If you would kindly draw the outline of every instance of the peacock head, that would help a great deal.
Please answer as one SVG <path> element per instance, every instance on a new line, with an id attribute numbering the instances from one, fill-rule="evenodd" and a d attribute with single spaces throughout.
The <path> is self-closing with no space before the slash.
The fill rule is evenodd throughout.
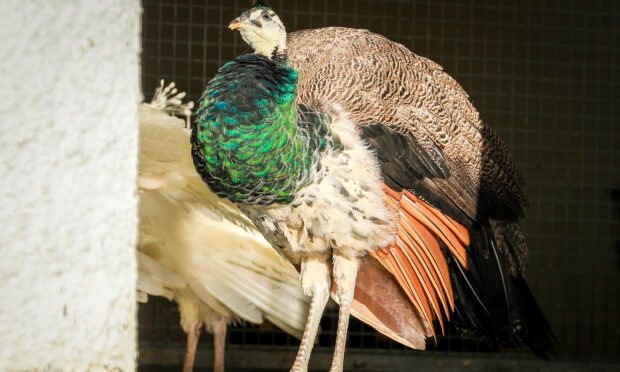
<path id="1" fill-rule="evenodd" d="M 245 11 L 237 18 L 230 22 L 229 28 L 235 30 L 239 30 L 243 39 L 247 43 L 253 48 L 255 52 L 272 59 L 286 54 L 286 29 L 276 13 L 270 8 L 264 5 L 263 1 L 258 1 L 259 6 L 250 9 Z"/>

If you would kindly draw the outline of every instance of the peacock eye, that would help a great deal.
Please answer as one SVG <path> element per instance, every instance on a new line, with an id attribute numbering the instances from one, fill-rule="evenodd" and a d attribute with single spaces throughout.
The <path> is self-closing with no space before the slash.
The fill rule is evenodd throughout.
<path id="1" fill-rule="evenodd" d="M 263 14 L 262 18 L 264 19 L 262 20 L 269 21 L 271 20 L 271 16 L 268 14 Z"/>

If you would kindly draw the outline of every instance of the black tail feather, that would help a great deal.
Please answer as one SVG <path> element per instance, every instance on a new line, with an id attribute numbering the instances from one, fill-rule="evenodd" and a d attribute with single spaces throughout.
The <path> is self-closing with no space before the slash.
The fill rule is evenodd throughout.
<path id="1" fill-rule="evenodd" d="M 480 339 L 494 348 L 517 348 L 524 345 L 530 347 L 536 356 L 547 359 L 555 354 L 554 350 L 557 343 L 550 326 L 521 274 L 509 272 L 506 257 L 497 248 L 491 225 L 483 226 L 478 225 L 470 230 L 471 237 L 469 269 L 464 269 L 455 258 L 451 257 L 448 261 L 451 269 L 451 277 L 455 299 L 455 308 L 454 325 L 464 336 Z"/>

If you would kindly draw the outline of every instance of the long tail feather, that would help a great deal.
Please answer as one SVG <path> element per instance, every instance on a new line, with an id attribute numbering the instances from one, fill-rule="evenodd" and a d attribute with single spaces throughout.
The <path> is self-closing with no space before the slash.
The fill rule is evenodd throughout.
<path id="1" fill-rule="evenodd" d="M 520 272 L 510 273 L 505 255 L 498 250 L 492 225 L 477 226 L 474 232 L 475 238 L 470 255 L 470 268 L 466 271 L 456 259 L 449 260 L 455 296 L 456 310 L 455 325 L 464 335 L 483 340 L 497 348 L 511 348 L 528 345 L 537 356 L 547 358 L 555 354 L 556 340 L 547 321 Z"/>

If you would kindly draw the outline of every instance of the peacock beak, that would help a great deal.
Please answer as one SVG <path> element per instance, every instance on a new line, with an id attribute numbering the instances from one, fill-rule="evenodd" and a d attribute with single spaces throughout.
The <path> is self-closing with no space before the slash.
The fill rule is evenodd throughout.
<path id="1" fill-rule="evenodd" d="M 228 26 L 230 28 L 228 29 L 234 30 L 239 28 L 242 27 L 242 21 L 240 21 L 240 17 L 238 17 L 230 22 Z"/>
<path id="2" fill-rule="evenodd" d="M 250 19 L 247 15 L 241 15 L 230 22 L 228 27 L 232 30 L 233 30 L 250 26 L 254 26 L 259 28 L 263 27 L 259 21 Z"/>
<path id="3" fill-rule="evenodd" d="M 229 29 L 233 30 L 238 29 L 243 27 L 252 26 L 252 24 L 245 19 L 241 18 L 243 17 L 238 17 L 230 22 L 228 26 L 230 28 Z"/>

